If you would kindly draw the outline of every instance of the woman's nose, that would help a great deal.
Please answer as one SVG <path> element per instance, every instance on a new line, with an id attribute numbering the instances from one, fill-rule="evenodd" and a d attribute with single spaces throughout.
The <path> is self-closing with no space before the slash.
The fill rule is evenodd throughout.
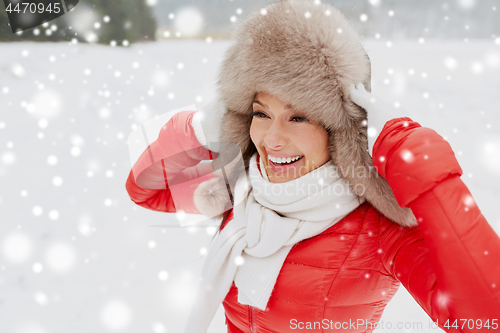
<path id="1" fill-rule="evenodd" d="M 288 144 L 288 140 L 284 126 L 279 121 L 275 121 L 269 128 L 264 139 L 265 143 L 269 148 L 274 149 L 278 149 L 284 147 Z"/>

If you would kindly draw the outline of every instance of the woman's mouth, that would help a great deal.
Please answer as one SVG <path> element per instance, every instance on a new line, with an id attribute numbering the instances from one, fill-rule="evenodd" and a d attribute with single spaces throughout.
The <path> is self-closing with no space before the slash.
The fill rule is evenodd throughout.
<path id="1" fill-rule="evenodd" d="M 301 161 L 304 156 L 303 155 L 299 155 L 283 157 L 278 157 L 270 155 L 268 155 L 268 164 L 272 171 L 277 172 L 285 172 L 290 168 L 294 167 L 299 161 Z"/>

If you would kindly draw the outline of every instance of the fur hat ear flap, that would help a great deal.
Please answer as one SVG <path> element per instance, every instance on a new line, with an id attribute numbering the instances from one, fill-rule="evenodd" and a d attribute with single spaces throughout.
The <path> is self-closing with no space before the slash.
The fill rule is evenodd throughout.
<path id="1" fill-rule="evenodd" d="M 368 201 L 381 213 L 393 221 L 405 227 L 412 227 L 417 225 L 416 219 L 410 208 L 404 208 L 399 205 L 387 181 L 379 175 L 374 166 L 371 157 L 368 152 L 367 132 L 367 128 L 362 119 L 350 119 L 351 125 L 346 127 L 334 129 L 330 138 L 331 142 L 331 153 L 332 159 L 339 172 L 359 196 L 363 197 Z M 366 114 L 366 112 L 358 106 L 354 104 L 349 105 L 343 104 L 347 115 L 359 114 L 360 110 Z"/>

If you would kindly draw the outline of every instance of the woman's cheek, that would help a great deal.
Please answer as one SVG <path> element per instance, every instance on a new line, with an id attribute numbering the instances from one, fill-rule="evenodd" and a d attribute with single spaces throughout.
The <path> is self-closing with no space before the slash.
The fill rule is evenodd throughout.
<path id="1" fill-rule="evenodd" d="M 256 117 L 254 117 L 251 124 L 250 129 L 250 137 L 252 141 L 258 149 L 263 139 L 262 134 L 263 131 L 262 124 L 259 124 L 259 121 L 254 118 Z"/>

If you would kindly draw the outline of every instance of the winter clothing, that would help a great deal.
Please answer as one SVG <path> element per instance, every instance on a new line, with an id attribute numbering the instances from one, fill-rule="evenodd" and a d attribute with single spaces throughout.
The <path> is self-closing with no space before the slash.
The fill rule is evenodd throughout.
<path id="1" fill-rule="evenodd" d="M 346 332 L 372 332 L 384 309 L 401 282 L 431 317 L 443 327 L 447 319 L 493 319 L 500 314 L 500 268 L 495 266 L 500 258 L 500 240 L 482 216 L 465 186 L 459 178 L 462 172 L 449 145 L 436 133 L 407 118 L 393 119 L 386 124 L 373 148 L 373 161 L 368 152 L 366 110 L 353 102 L 349 94 L 352 86 L 362 81 L 369 88 L 370 62 L 355 33 L 341 14 L 329 5 L 297 0 L 286 0 L 266 6 L 265 12 L 253 13 L 234 33 L 235 42 L 228 51 L 221 68 L 219 82 L 219 102 L 208 107 L 203 117 L 192 112 L 180 112 L 163 127 L 157 140 L 151 144 L 135 164 L 127 181 L 127 189 L 133 201 L 146 208 L 168 212 L 200 212 L 210 216 L 233 208 L 209 253 L 204 271 L 207 285 L 214 287 L 213 292 L 201 289 L 218 303 L 222 297 L 229 332 L 291 332 L 302 328 L 312 332 L 342 330 Z M 252 157 L 256 151 L 249 134 L 252 102 L 256 92 L 265 92 L 275 96 L 328 129 L 331 161 L 345 181 L 366 201 L 339 221 L 335 211 L 338 199 L 331 200 L 331 215 L 320 214 L 322 204 L 304 216 L 295 216 L 307 208 L 304 204 L 290 205 L 292 198 L 285 197 L 285 204 L 294 208 L 294 215 L 290 216 L 273 202 L 283 197 L 261 199 L 255 190 L 276 184 L 265 183 Z M 215 168 L 222 167 L 222 176 L 213 178 L 209 165 L 198 162 L 215 157 L 205 147 L 216 150 L 210 142 L 219 136 L 209 121 L 219 119 L 221 142 L 237 144 L 237 150 L 220 148 Z M 247 174 L 240 164 L 247 166 L 254 194 L 241 196 L 239 180 Z M 204 316 L 200 327 L 190 321 L 187 332 L 203 331 L 209 320 Z M 205 307 L 209 319 L 215 311 L 213 304 L 200 302 L 199 306 Z M 164 182 L 163 189 L 146 189 L 157 178 Z M 235 267 L 233 262 L 243 252 L 244 266 Z M 217 117 L 206 117 L 209 109 L 217 109 Z M 308 182 L 307 175 L 291 182 Z"/>
<path id="2" fill-rule="evenodd" d="M 198 140 L 204 147 L 214 152 L 220 152 L 221 148 L 220 145 L 220 136 L 223 116 L 226 112 L 226 109 L 222 103 L 217 97 L 211 101 L 203 108 L 196 113 L 193 118 L 192 124 L 195 130 L 195 133 Z"/>
<path id="3" fill-rule="evenodd" d="M 188 327 L 185 332 L 197 333 L 206 331 L 219 305 L 223 301 L 233 282 L 238 288 L 238 302 L 264 310 L 268 301 L 283 263 L 293 245 L 303 240 L 319 234 L 339 221 L 360 205 L 362 201 L 339 175 L 333 165 L 329 162 L 300 178 L 281 184 L 273 184 L 264 178 L 258 165 L 258 153 L 250 159 L 249 178 L 242 177 L 236 185 L 234 196 L 236 204 L 234 210 L 235 219 L 222 230 L 209 250 L 202 274 L 202 280 L 194 308 L 188 320 Z"/>
<path id="4" fill-rule="evenodd" d="M 370 89 L 370 61 L 359 41 L 359 36 L 336 8 L 326 3 L 315 4 L 311 1 L 287 0 L 265 6 L 265 14 L 261 11 L 252 13 L 235 31 L 233 35 L 235 42 L 228 50 L 221 67 L 218 85 L 220 98 L 227 110 L 223 118 L 221 141 L 237 143 L 241 149 L 246 166 L 253 153 L 249 133 L 251 119 L 250 112 L 255 94 L 262 91 L 278 97 L 284 102 L 304 113 L 310 120 L 318 122 L 333 133 L 330 137 L 331 159 L 342 175 L 356 191 L 386 216 L 405 226 L 417 225 L 411 210 L 400 207 L 385 179 L 378 177 L 368 152 L 366 120 L 366 112 L 349 99 L 349 86 L 361 82 Z M 231 151 L 221 151 L 220 159 L 224 160 Z M 366 172 L 353 172 L 353 166 L 362 167 Z M 232 182 L 239 178 L 237 173 L 230 178 Z"/>
<path id="5" fill-rule="evenodd" d="M 419 222 L 419 227 L 404 228 L 392 222 L 366 202 L 340 221 L 318 235 L 304 240 L 294 245 L 286 257 L 265 311 L 239 303 L 237 299 L 238 290 L 234 283 L 223 302 L 229 333 L 250 333 L 291 332 L 308 323 L 333 323 L 333 328 L 315 327 L 307 332 L 327 332 L 335 330 L 335 325 L 343 325 L 344 332 L 372 332 L 386 305 L 393 296 L 401 282 L 432 319 L 448 332 L 459 332 L 443 326 L 447 319 L 480 319 L 484 322 L 500 317 L 500 240 L 481 214 L 469 192 L 459 177 L 462 172 L 448 143 L 434 131 L 422 127 L 407 117 L 388 121 L 374 148 L 374 162 L 382 176 L 386 177 L 401 205 L 412 209 Z M 198 212 L 192 197 L 195 189 L 189 186 L 183 191 L 184 197 L 173 199 L 170 189 L 149 189 L 141 187 L 141 181 L 155 175 L 167 183 L 167 177 L 194 178 L 206 174 L 205 164 L 198 164 L 202 160 L 213 158 L 209 152 L 199 144 L 190 123 L 194 112 L 181 112 L 173 117 L 162 129 L 158 137 L 135 163 L 127 180 L 126 188 L 132 200 L 140 206 L 157 211 L 170 212 L 181 210 L 190 213 Z M 404 159 L 408 150 L 414 158 L 410 162 Z M 233 222 L 230 216 L 225 227 Z M 472 331 L 464 327 L 463 332 Z"/>

